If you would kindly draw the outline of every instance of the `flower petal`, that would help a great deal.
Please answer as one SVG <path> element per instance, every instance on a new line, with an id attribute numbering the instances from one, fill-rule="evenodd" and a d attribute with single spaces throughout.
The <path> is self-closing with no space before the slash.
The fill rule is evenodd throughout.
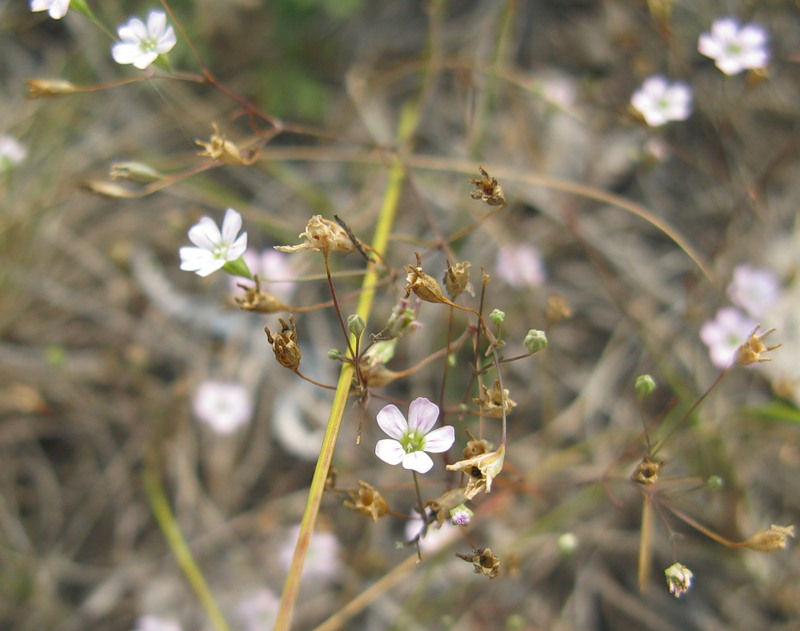
<path id="1" fill-rule="evenodd" d="M 164 34 L 167 20 L 166 15 L 163 11 L 150 11 L 147 18 L 147 32 L 150 37 L 156 40 Z"/>
<path id="2" fill-rule="evenodd" d="M 232 208 L 228 208 L 223 219 L 221 235 L 222 241 L 227 244 L 233 243 L 237 236 L 242 226 L 242 218 L 240 214 Z"/>
<path id="3" fill-rule="evenodd" d="M 377 442 L 375 449 L 375 453 L 378 458 L 390 465 L 396 465 L 403 461 L 406 455 L 402 446 L 398 441 L 391 439 L 382 439 Z"/>
<path id="4" fill-rule="evenodd" d="M 405 418 L 397 407 L 390 403 L 377 413 L 377 421 L 381 429 L 388 435 L 393 438 L 398 440 L 402 438 L 408 429 L 408 425 Z"/>
<path id="5" fill-rule="evenodd" d="M 247 233 L 243 233 L 228 249 L 227 259 L 230 261 L 235 261 L 243 255 L 247 248 Z"/>
<path id="6" fill-rule="evenodd" d="M 190 241 L 200 248 L 213 252 L 220 243 L 222 238 L 219 229 L 214 221 L 208 217 L 202 217 L 200 221 L 189 229 L 188 234 Z"/>
<path id="7" fill-rule="evenodd" d="M 424 450 L 433 453 L 441 453 L 450 449 L 455 441 L 455 436 L 454 427 L 450 426 L 443 426 L 432 431 L 424 436 Z"/>
<path id="8" fill-rule="evenodd" d="M 416 451 L 404 455 L 402 459 L 402 464 L 403 468 L 415 471 L 422 474 L 427 473 L 433 466 L 433 461 L 424 451 Z"/>
<path id="9" fill-rule="evenodd" d="M 409 409 L 409 415 L 408 428 L 412 431 L 417 431 L 422 434 L 427 434 L 436 422 L 439 415 L 439 410 L 438 406 L 426 398 L 420 397 L 411 402 Z"/>
<path id="10" fill-rule="evenodd" d="M 111 50 L 114 61 L 119 64 L 131 64 L 140 57 L 141 52 L 137 43 L 119 42 L 113 44 Z"/>

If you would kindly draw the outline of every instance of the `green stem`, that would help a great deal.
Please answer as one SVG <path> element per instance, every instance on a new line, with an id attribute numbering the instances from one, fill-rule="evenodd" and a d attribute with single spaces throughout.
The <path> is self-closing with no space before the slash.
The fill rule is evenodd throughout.
<path id="1" fill-rule="evenodd" d="M 145 492 L 156 520 L 172 553 L 182 570 L 187 580 L 195 592 L 216 631 L 231 631 L 203 576 L 201 571 L 178 525 L 165 494 L 158 474 L 155 470 L 155 463 L 149 457 L 142 476 Z"/>

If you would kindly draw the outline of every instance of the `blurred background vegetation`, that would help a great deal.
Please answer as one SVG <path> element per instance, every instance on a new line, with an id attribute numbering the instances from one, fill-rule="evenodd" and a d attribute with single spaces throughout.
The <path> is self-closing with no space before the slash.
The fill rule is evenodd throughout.
<path id="1" fill-rule="evenodd" d="M 453 555 L 471 547 L 461 539 L 426 560 L 343 625 L 348 629 L 742 629 L 796 630 L 800 624 L 797 551 L 768 554 L 726 549 L 689 527 L 666 508 L 657 509 L 650 535 L 654 559 L 646 592 L 636 586 L 643 494 L 628 478 L 645 451 L 641 425 L 678 419 L 718 376 L 697 331 L 725 302 L 732 269 L 741 262 L 773 268 L 781 277 L 787 299 L 761 324 L 778 327 L 774 365 L 732 372 L 659 455 L 666 463 L 659 499 L 734 541 L 774 524 L 796 524 L 800 515 L 797 392 L 798 314 L 798 56 L 800 33 L 796 3 L 788 1 L 708 3 L 619 0 L 376 2 L 353 0 L 176 0 L 170 4 L 208 67 L 229 88 L 297 129 L 274 137 L 254 165 L 216 167 L 141 199 L 111 199 L 88 193 L 85 183 L 107 180 L 110 164 L 134 159 L 171 174 L 202 164 L 194 140 L 209 138 L 214 121 L 235 142 L 264 130 L 219 91 L 198 83 L 157 79 L 50 100 L 25 101 L 25 79 L 62 77 L 79 85 L 109 84 L 142 73 L 112 63 L 109 36 L 74 11 L 58 22 L 29 11 L 27 1 L 0 1 L 0 132 L 17 138 L 28 149 L 25 160 L 0 176 L 0 627 L 15 630 L 129 630 L 146 614 L 174 618 L 187 630 L 211 628 L 164 542 L 141 486 L 145 462 L 156 462 L 180 525 L 232 627 L 253 631 L 240 605 L 256 592 L 280 593 L 285 567 L 280 560 L 299 519 L 331 397 L 280 369 L 264 339 L 263 326 L 278 327 L 276 319 L 237 312 L 225 278 L 201 279 L 178 270 L 178 250 L 198 217 L 239 209 L 254 248 L 294 242 L 311 214 L 340 215 L 368 243 L 380 205 L 402 105 L 426 90 L 388 260 L 397 271 L 424 248 L 426 268 L 439 278 L 446 259 L 431 243 L 432 225 L 449 235 L 486 212 L 468 196 L 480 163 L 500 179 L 510 206 L 453 247 L 472 267 L 476 287 L 482 266 L 492 276 L 488 307 L 506 311 L 505 336 L 518 352 L 528 328 L 546 328 L 551 346 L 536 358 L 508 365 L 503 380 L 515 401 L 505 470 L 492 494 L 478 501 L 471 539 L 501 555 L 502 574 L 491 582 Z M 326 496 L 319 530 L 336 536 L 335 573 L 305 580 L 295 628 L 312 630 L 413 553 L 394 544 L 404 538 L 402 520 L 370 521 Z M 364 409 L 349 407 L 334 461 L 342 488 L 363 479 L 379 486 L 397 512 L 411 511 L 410 481 L 374 458 L 376 398 Z M 772 58 L 767 75 L 726 78 L 696 50 L 698 35 L 726 13 L 768 28 Z M 257 403 L 253 422 L 234 435 L 219 436 L 193 418 L 190 399 L 198 384 L 209 378 L 243 382 Z M 651 130 L 629 110 L 630 96 L 646 77 L 660 73 L 692 83 L 695 109 L 690 120 Z M 330 384 L 338 372 L 327 351 L 342 344 L 330 309 L 297 316 L 305 372 Z M 497 269 L 497 252 L 522 245 L 536 246 L 547 268 L 545 283 L 515 288 Z M 445 344 L 446 312 L 422 305 L 423 328 L 400 348 L 392 368 L 409 367 Z M 291 264 L 304 278 L 293 305 L 327 300 L 320 259 L 296 255 Z M 671 239 L 603 193 L 641 205 L 682 234 L 708 267 L 710 279 Z M 440 362 L 381 393 L 399 401 L 438 394 Z M 88 2 L 111 33 L 127 18 L 159 7 L 158 2 Z M 662 572 L 677 559 L 693 569 L 697 586 L 680 601 L 667 594 Z M 370 331 L 378 331 L 403 291 L 402 275 L 380 294 Z M 333 259 L 342 296 L 358 289 L 361 259 Z M 466 349 L 446 394 L 455 409 L 469 381 Z M 169 60 L 177 71 L 199 71 L 181 33 Z M 660 389 L 640 406 L 631 385 L 642 372 L 653 373 Z M 572 317 L 548 319 L 548 300 L 565 299 Z M 449 411 L 460 438 L 475 419 Z M 575 551 L 558 544 L 565 532 L 578 537 Z M 438 462 L 429 495 L 446 478 Z M 711 475 L 725 480 L 721 491 L 704 484 Z M 565 191 L 562 180 L 587 186 L 583 192 Z M 343 301 L 347 313 L 356 309 L 352 294 Z"/>

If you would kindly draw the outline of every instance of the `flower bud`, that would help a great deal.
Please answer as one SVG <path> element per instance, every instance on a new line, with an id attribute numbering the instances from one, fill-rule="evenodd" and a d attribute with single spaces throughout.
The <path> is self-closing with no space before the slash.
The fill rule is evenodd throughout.
<path id="1" fill-rule="evenodd" d="M 720 476 L 716 475 L 711 475 L 706 481 L 706 486 L 709 490 L 714 491 L 719 491 L 723 489 L 725 485 L 724 479 Z"/>
<path id="2" fill-rule="evenodd" d="M 635 381 L 635 390 L 639 399 L 642 400 L 651 394 L 656 389 L 656 383 L 650 374 L 644 374 L 638 376 Z"/>
<path id="3" fill-rule="evenodd" d="M 352 314 L 347 317 L 347 327 L 349 332 L 357 338 L 359 338 L 363 333 L 366 327 L 364 319 L 358 314 Z"/>
<path id="4" fill-rule="evenodd" d="M 469 524 L 474 513 L 474 512 L 463 503 L 450 510 L 450 515 L 451 523 L 458 526 L 465 526 Z"/>
<path id="5" fill-rule="evenodd" d="M 25 82 L 27 86 L 28 90 L 26 97 L 31 100 L 41 98 L 56 98 L 69 95 L 78 92 L 79 88 L 70 82 L 65 80 L 57 79 L 32 79 Z"/>
<path id="6" fill-rule="evenodd" d="M 163 178 L 162 174 L 148 165 L 138 162 L 129 161 L 125 162 L 115 163 L 111 165 L 110 174 L 111 179 L 116 180 L 120 179 L 142 184 L 148 184 L 154 182 L 159 181 Z"/>
<path id="7" fill-rule="evenodd" d="M 545 332 L 540 330 L 530 329 L 524 339 L 524 344 L 527 350 L 530 354 L 534 354 L 542 350 L 547 347 L 548 341 Z"/>
<path id="8" fill-rule="evenodd" d="M 558 550 L 561 555 L 565 557 L 568 557 L 573 555 L 577 549 L 579 542 L 577 536 L 571 532 L 561 534 L 558 538 L 557 543 Z"/>
<path id="9" fill-rule="evenodd" d="M 341 350 L 334 348 L 329 350 L 327 355 L 330 360 L 337 361 L 341 361 L 343 357 L 343 354 Z"/>
<path id="10" fill-rule="evenodd" d="M 504 322 L 506 313 L 498 309 L 494 309 L 489 315 L 490 321 L 497 326 L 500 326 Z"/>

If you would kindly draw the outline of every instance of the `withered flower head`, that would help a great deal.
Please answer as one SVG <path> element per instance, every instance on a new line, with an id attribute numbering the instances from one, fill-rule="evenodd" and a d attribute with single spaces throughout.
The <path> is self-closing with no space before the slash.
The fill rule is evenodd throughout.
<path id="1" fill-rule="evenodd" d="M 545 310 L 545 318 L 550 323 L 556 323 L 569 318 L 574 314 L 565 297 L 557 294 L 551 294 L 547 299 L 547 304 Z"/>
<path id="2" fill-rule="evenodd" d="M 289 310 L 289 308 L 277 298 L 261 289 L 261 283 L 258 274 L 254 276 L 255 286 L 250 286 L 239 284 L 238 286 L 246 291 L 243 297 L 237 295 L 234 299 L 242 310 L 263 313 L 272 313 Z"/>
<path id="3" fill-rule="evenodd" d="M 25 81 L 28 91 L 25 97 L 29 99 L 48 98 L 56 98 L 69 95 L 78 92 L 79 88 L 70 82 L 62 79 L 33 79 Z"/>
<path id="4" fill-rule="evenodd" d="M 220 131 L 216 123 L 212 123 L 213 132 L 208 142 L 201 140 L 197 140 L 194 142 L 204 150 L 198 153 L 200 156 L 207 157 L 225 164 L 244 165 L 249 165 L 253 164 L 255 160 L 255 156 L 250 153 L 243 153 L 235 143 L 227 139 Z"/>
<path id="5" fill-rule="evenodd" d="M 467 486 L 464 490 L 465 499 L 470 500 L 482 491 L 486 493 L 490 493 L 493 480 L 502 470 L 504 462 L 505 448 L 502 444 L 496 451 L 487 452 L 446 466 L 446 470 L 459 471 L 469 476 Z"/>
<path id="6" fill-rule="evenodd" d="M 475 185 L 475 189 L 470 193 L 471 199 L 480 200 L 490 206 L 500 206 L 505 205 L 506 201 L 502 189 L 495 178 L 490 176 L 484 168 L 480 165 L 479 170 L 482 176 L 480 179 L 470 179 L 469 182 Z"/>
<path id="7" fill-rule="evenodd" d="M 631 476 L 631 479 L 636 482 L 645 485 L 652 485 L 657 479 L 663 462 L 651 459 L 650 456 L 645 456 L 637 466 Z"/>
<path id="8" fill-rule="evenodd" d="M 693 574 L 686 565 L 676 562 L 665 570 L 665 577 L 670 593 L 679 598 L 690 589 L 692 584 Z"/>
<path id="9" fill-rule="evenodd" d="M 759 326 L 756 327 L 745 342 L 737 349 L 735 364 L 741 366 L 747 366 L 756 363 L 771 361 L 771 358 L 763 357 L 762 354 L 776 349 L 782 344 L 767 346 L 761 341 L 777 329 L 773 328 L 758 334 Z"/>
<path id="10" fill-rule="evenodd" d="M 451 300 L 453 300 L 464 291 L 474 296 L 473 290 L 469 280 L 469 271 L 472 264 L 468 261 L 463 261 L 451 266 L 448 260 L 448 266 L 443 277 L 443 283 Z"/>
<path id="11" fill-rule="evenodd" d="M 481 384 L 481 396 L 478 398 L 473 398 L 473 402 L 477 403 L 485 416 L 492 418 L 502 418 L 503 414 L 503 410 L 502 406 L 505 405 L 505 413 L 507 416 L 516 405 L 514 401 L 510 399 L 508 389 L 503 388 L 501 393 L 500 380 L 495 380 L 493 387 L 489 389 L 483 384 Z"/>
<path id="12" fill-rule="evenodd" d="M 358 490 L 347 490 L 349 500 L 344 500 L 343 505 L 348 508 L 359 512 L 370 517 L 374 521 L 388 513 L 388 504 L 378 490 L 365 481 L 358 480 Z"/>
<path id="13" fill-rule="evenodd" d="M 456 488 L 446 492 L 438 498 L 432 500 L 428 500 L 425 504 L 426 507 L 430 507 L 435 513 L 440 528 L 446 520 L 450 518 L 451 511 L 457 507 L 463 504 L 467 501 L 465 488 Z"/>
<path id="14" fill-rule="evenodd" d="M 274 354 L 279 363 L 290 370 L 296 371 L 299 367 L 301 359 L 301 352 L 297 342 L 297 335 L 294 317 L 289 315 L 289 325 L 281 318 L 278 319 L 282 327 L 281 331 L 273 337 L 268 327 L 264 327 L 269 342 L 273 347 Z"/>
<path id="15" fill-rule="evenodd" d="M 492 552 L 490 548 L 481 548 L 479 549 L 473 549 L 471 554 L 466 554 L 455 553 L 459 558 L 473 564 L 475 573 L 481 573 L 490 578 L 494 578 L 499 575 L 500 567 L 500 559 Z"/>
<path id="16" fill-rule="evenodd" d="M 752 550 L 764 552 L 771 552 L 780 550 L 785 548 L 789 537 L 795 538 L 795 529 L 794 524 L 786 527 L 778 526 L 772 524 L 769 529 L 763 530 L 756 533 L 749 539 L 739 544 L 738 547 L 744 547 Z"/>
<path id="17" fill-rule="evenodd" d="M 338 223 L 328 220 L 319 215 L 313 215 L 307 224 L 305 231 L 298 236 L 307 240 L 300 244 L 292 246 L 275 246 L 275 250 L 291 253 L 307 250 L 319 251 L 327 257 L 330 253 L 335 251 L 348 253 L 358 250 L 346 232 Z"/>
<path id="18" fill-rule="evenodd" d="M 467 443 L 463 451 L 463 459 L 469 459 L 482 454 L 492 451 L 493 445 L 485 439 L 477 439 L 467 429 L 467 433 L 471 439 Z"/>
<path id="19" fill-rule="evenodd" d="M 404 269 L 407 273 L 407 283 L 405 289 L 407 295 L 412 292 L 425 302 L 437 303 L 452 304 L 444 295 L 440 286 L 436 280 L 422 269 L 421 258 L 419 253 L 415 253 L 417 264 L 416 266 L 405 266 Z"/>

